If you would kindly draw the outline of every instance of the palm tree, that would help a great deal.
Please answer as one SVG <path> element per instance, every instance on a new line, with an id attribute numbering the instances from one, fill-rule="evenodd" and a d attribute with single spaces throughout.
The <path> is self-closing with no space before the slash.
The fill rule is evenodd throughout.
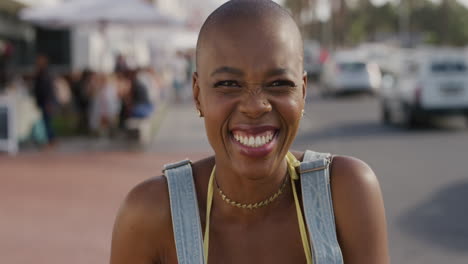
<path id="1" fill-rule="evenodd" d="M 305 25 L 304 17 L 310 17 L 314 18 L 316 17 L 316 13 L 317 5 L 318 0 L 286 0 L 285 2 L 285 6 L 289 9 L 293 17 L 301 28 Z"/>

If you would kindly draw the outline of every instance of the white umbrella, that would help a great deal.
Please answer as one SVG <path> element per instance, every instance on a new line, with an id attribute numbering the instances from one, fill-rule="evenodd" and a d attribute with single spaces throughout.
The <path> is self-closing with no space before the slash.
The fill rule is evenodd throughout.
<path id="1" fill-rule="evenodd" d="M 149 29 L 155 28 L 182 27 L 184 23 L 170 15 L 165 14 L 148 1 L 140 0 L 75 0 L 62 3 L 53 7 L 43 8 L 32 8 L 26 9 L 19 15 L 22 19 L 30 22 L 49 27 L 54 27 L 93 28 L 98 30 L 107 48 L 103 49 L 101 53 L 101 64 L 100 68 L 103 68 L 103 63 L 106 53 L 109 53 L 113 44 L 108 37 L 108 26 L 123 26 L 129 29 L 129 37 L 132 41 L 133 51 L 133 56 L 136 57 L 137 40 L 136 36 L 137 28 L 140 33 L 142 28 Z"/>
<path id="2" fill-rule="evenodd" d="M 101 8 L 92 10 L 88 12 L 81 14 L 77 21 L 82 23 L 105 22 L 114 24 L 133 25 L 143 26 L 144 25 L 159 25 L 163 26 L 182 25 L 183 23 L 177 19 L 171 16 L 166 14 L 155 8 L 155 6 L 146 1 L 140 0 L 107 0 L 102 3 Z"/>
<path id="3" fill-rule="evenodd" d="M 178 26 L 184 23 L 168 15 L 164 14 L 153 5 L 146 1 L 142 0 L 74 0 L 51 7 L 28 8 L 20 13 L 20 17 L 24 20 L 41 25 L 55 27 L 67 27 L 87 25 L 99 25 L 103 23 L 110 24 L 137 25 L 160 26 L 169 26 L 173 25 Z"/>
<path id="4" fill-rule="evenodd" d="M 66 2 L 53 6 L 40 6 L 27 8 L 23 9 L 20 13 L 20 18 L 26 21 L 44 26 L 51 27 L 68 27 L 73 24 L 72 21 L 74 21 L 82 14 L 94 9 L 98 5 L 102 4 L 102 1 L 90 0 L 75 0 Z"/>

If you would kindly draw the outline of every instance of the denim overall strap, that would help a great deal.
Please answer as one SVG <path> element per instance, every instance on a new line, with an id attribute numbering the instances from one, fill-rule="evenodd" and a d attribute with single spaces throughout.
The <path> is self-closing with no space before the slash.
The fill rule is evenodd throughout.
<path id="1" fill-rule="evenodd" d="M 329 166 L 331 154 L 313 152 L 308 150 L 305 153 L 303 161 L 300 166 L 300 175 L 303 204 L 305 217 L 309 233 L 312 255 L 314 264 L 342 264 L 343 260 L 341 250 L 337 239 L 331 192 L 330 183 Z"/>
<path id="2" fill-rule="evenodd" d="M 198 206 L 191 166 L 189 160 L 185 160 L 180 162 L 169 164 L 164 166 L 164 173 L 168 183 L 173 229 L 177 253 L 178 264 L 203 264 L 203 246 L 202 233 Z"/>

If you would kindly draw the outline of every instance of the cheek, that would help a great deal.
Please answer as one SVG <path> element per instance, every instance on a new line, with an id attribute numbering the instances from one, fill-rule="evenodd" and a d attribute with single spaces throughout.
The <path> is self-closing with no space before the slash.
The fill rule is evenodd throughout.
<path id="1" fill-rule="evenodd" d="M 232 111 L 234 103 L 233 100 L 228 100 L 224 97 L 218 96 L 214 93 L 210 93 L 203 96 L 203 100 L 201 102 L 201 107 L 206 118 L 204 118 L 216 123 L 224 122 L 228 117 Z"/>
<path id="2" fill-rule="evenodd" d="M 208 94 L 210 95 L 203 96 L 203 100 L 201 100 L 201 106 L 204 116 L 205 128 L 207 133 L 208 139 L 213 148 L 216 149 L 215 145 L 222 144 L 224 134 L 227 129 L 227 123 L 232 113 L 236 103 L 231 100 L 227 100 L 224 98 L 217 96 L 213 94 Z"/>
<path id="3" fill-rule="evenodd" d="M 287 123 L 296 123 L 301 119 L 302 111 L 304 107 L 304 100 L 300 97 L 296 96 L 294 97 L 289 97 L 279 98 L 279 99 L 272 102 L 279 113 Z"/>
<path id="4" fill-rule="evenodd" d="M 296 135 L 299 128 L 300 123 L 302 114 L 302 110 L 304 106 L 304 101 L 301 99 L 289 97 L 290 98 L 284 98 L 281 100 L 276 101 L 274 106 L 278 114 L 280 115 L 281 121 L 285 127 L 283 136 L 285 136 L 286 144 L 290 144 L 294 139 Z"/>
<path id="5" fill-rule="evenodd" d="M 222 132 L 223 123 L 220 117 L 214 113 L 209 111 L 206 112 L 209 113 L 204 116 L 204 121 L 207 139 L 215 153 L 217 152 L 217 151 L 223 143 L 222 138 L 221 136 Z"/>

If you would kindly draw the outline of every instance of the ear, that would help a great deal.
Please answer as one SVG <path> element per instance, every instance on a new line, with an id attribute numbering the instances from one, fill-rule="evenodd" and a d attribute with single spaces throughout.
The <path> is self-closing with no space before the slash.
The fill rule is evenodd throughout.
<path id="1" fill-rule="evenodd" d="M 303 79 L 302 89 L 303 95 L 304 102 L 305 101 L 307 93 L 307 89 L 308 81 L 307 73 L 308 72 L 304 71 L 302 79 Z"/>
<path id="2" fill-rule="evenodd" d="M 200 101 L 199 99 L 200 93 L 200 89 L 198 79 L 198 73 L 196 72 L 194 72 L 192 76 L 192 83 L 193 97 L 195 105 L 198 110 L 202 111 L 200 107 L 201 107 Z"/>

